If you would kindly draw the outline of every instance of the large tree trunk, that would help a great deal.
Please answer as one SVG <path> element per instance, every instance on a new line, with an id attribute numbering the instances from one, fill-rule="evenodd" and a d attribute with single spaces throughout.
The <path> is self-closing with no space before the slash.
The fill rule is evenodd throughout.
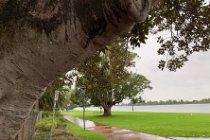
<path id="1" fill-rule="evenodd" d="M 23 124 L 21 129 L 18 134 L 18 140 L 32 140 L 35 132 L 35 126 L 38 114 L 38 112 L 32 112 L 28 118 L 26 118 L 24 124 Z"/>
<path id="2" fill-rule="evenodd" d="M 96 51 L 100 49 L 115 39 L 121 34 L 130 30 L 135 23 L 144 21 L 149 10 L 154 0 L 45 0 L 0 0 L 0 87 L 0 140 L 8 140 L 13 138 L 21 127 L 21 125 L 28 116 L 35 102 L 42 94 L 46 86 L 53 80 L 70 70 Z"/>
<path id="3" fill-rule="evenodd" d="M 111 108 L 113 107 L 109 106 L 108 107 L 104 107 L 104 111 L 103 116 L 108 117 L 112 115 Z"/>

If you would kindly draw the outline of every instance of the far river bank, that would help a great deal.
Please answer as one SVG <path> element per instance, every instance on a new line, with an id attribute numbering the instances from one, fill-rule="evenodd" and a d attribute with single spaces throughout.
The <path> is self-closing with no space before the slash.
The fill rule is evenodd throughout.
<path id="1" fill-rule="evenodd" d="M 140 112 L 166 112 L 189 113 L 210 113 L 210 104 L 178 104 L 174 105 L 151 105 L 133 106 L 114 106 L 112 107 L 112 111 L 118 111 L 133 112 L 131 111 Z M 87 107 L 86 110 L 91 110 L 100 111 L 100 108 L 98 107 Z M 82 110 L 82 108 L 76 108 L 73 110 Z"/>

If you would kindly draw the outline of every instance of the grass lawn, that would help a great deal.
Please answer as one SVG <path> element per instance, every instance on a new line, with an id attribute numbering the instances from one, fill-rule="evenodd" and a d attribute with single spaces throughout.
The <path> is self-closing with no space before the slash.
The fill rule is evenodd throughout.
<path id="1" fill-rule="evenodd" d="M 85 140 L 108 140 L 108 138 L 106 138 L 106 137 L 95 133 L 87 130 L 86 131 L 82 128 L 78 126 L 77 125 L 70 122 L 66 120 L 65 119 L 65 123 L 70 131 L 70 132 L 79 137 L 83 138 Z"/>
<path id="2" fill-rule="evenodd" d="M 107 138 L 103 136 L 87 130 L 86 131 L 82 128 L 78 126 L 77 125 L 70 122 L 63 118 L 63 117 L 60 113 L 56 113 L 55 118 L 55 127 L 58 126 L 56 127 L 62 126 L 66 128 L 71 132 L 69 133 L 75 134 L 73 135 L 83 139 L 84 140 L 108 140 Z M 36 125 L 37 130 L 42 131 L 35 136 L 34 140 L 44 140 L 49 138 L 49 131 L 50 133 L 52 118 L 50 113 L 50 116 L 48 116 L 43 119 Z M 54 137 L 59 136 L 63 136 L 68 135 L 68 132 L 62 132 L 58 133 L 55 133 L 53 136 L 53 140 L 57 138 Z M 50 112 L 46 113 L 49 114 L 49 113 Z"/>
<path id="3" fill-rule="evenodd" d="M 131 130 L 139 131 L 162 136 L 166 136 L 187 137 L 210 137 L 210 114 L 201 114 L 179 113 L 156 113 L 134 112 L 113 112 L 113 115 L 110 117 L 102 117 L 100 112 L 93 111 L 89 111 L 87 112 L 86 113 L 86 118 L 95 122 L 117 127 L 130 129 Z M 82 112 L 80 111 L 67 111 L 69 112 L 64 112 L 73 116 L 82 117 Z"/>

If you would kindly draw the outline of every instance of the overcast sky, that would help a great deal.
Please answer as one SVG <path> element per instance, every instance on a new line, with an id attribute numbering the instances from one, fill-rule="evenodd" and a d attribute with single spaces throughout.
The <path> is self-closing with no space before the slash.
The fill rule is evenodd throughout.
<path id="1" fill-rule="evenodd" d="M 141 48 L 134 50 L 139 54 L 140 58 L 136 61 L 136 66 L 134 69 L 135 72 L 145 75 L 151 82 L 153 89 L 151 90 L 146 90 L 142 96 L 146 101 L 151 100 L 158 100 L 179 99 L 190 100 L 197 99 L 210 98 L 210 52 L 193 54 L 188 62 L 184 66 L 184 67 L 180 69 L 176 72 L 170 72 L 166 70 L 162 71 L 158 68 L 158 62 L 161 58 L 161 56 L 158 56 L 157 52 L 159 44 L 156 43 L 156 36 L 150 36 L 145 46 L 144 44 Z"/>

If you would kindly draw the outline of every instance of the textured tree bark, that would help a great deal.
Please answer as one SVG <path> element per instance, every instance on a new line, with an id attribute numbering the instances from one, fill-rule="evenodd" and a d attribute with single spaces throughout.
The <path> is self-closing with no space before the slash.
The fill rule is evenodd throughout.
<path id="1" fill-rule="evenodd" d="M 35 130 L 35 126 L 37 118 L 38 113 L 34 112 L 33 111 L 27 119 L 26 117 L 24 124 L 23 124 L 21 129 L 18 133 L 18 140 L 32 140 L 34 135 Z"/>
<path id="2" fill-rule="evenodd" d="M 73 68 L 96 51 L 101 49 L 106 45 L 114 40 L 121 34 L 130 30 L 136 22 L 140 22 L 144 21 L 152 5 L 155 0 L 45 0 L 0 0 L 0 87 L 0 140 L 8 140 L 14 137 L 29 114 L 35 102 L 42 94 L 46 86 L 53 80 L 57 78 Z"/>
<path id="3" fill-rule="evenodd" d="M 103 116 L 108 117 L 112 115 L 111 108 L 113 107 L 109 106 L 108 107 L 104 107 L 104 112 Z"/>

